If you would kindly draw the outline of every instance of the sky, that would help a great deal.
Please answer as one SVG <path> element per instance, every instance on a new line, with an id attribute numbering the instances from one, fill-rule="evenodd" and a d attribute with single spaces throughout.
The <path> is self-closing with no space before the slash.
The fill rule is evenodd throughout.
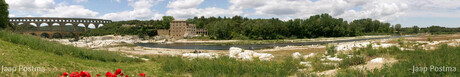
<path id="1" fill-rule="evenodd" d="M 313 15 L 327 13 L 337 18 L 342 18 L 350 22 L 357 19 L 370 18 L 394 24 L 401 24 L 405 27 L 410 27 L 416 25 L 420 27 L 425 27 L 433 25 L 437 25 L 447 27 L 460 27 L 460 0 L 5 0 L 9 5 L 10 17 L 55 17 L 90 18 L 108 19 L 113 21 L 132 20 L 153 20 L 161 19 L 162 16 L 173 16 L 174 18 L 183 20 L 188 18 L 192 18 L 196 16 L 203 16 L 208 17 L 212 16 L 231 17 L 237 15 L 252 18 L 278 18 L 282 20 L 297 19 L 295 18 L 305 19 Z"/>

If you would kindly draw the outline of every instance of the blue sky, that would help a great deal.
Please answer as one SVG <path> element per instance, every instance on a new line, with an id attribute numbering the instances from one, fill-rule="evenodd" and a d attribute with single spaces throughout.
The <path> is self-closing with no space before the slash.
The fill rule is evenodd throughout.
<path id="1" fill-rule="evenodd" d="M 135 19 L 142 20 L 161 19 L 162 16 L 172 16 L 178 19 L 184 19 L 191 18 L 195 16 L 203 16 L 207 17 L 214 16 L 225 16 L 230 17 L 236 15 L 245 16 L 251 18 L 278 18 L 285 20 L 300 18 L 305 19 L 312 15 L 327 13 L 338 18 L 343 18 L 349 22 L 356 19 L 369 18 L 380 20 L 380 21 L 392 23 L 393 25 L 399 23 L 406 27 L 412 26 L 416 25 L 420 27 L 424 27 L 434 25 L 438 25 L 448 27 L 460 27 L 460 0 L 403 0 L 5 0 L 10 6 L 10 17 L 68 17 L 91 18 L 95 18 L 108 19 L 116 21 L 125 20 L 131 20 Z"/>

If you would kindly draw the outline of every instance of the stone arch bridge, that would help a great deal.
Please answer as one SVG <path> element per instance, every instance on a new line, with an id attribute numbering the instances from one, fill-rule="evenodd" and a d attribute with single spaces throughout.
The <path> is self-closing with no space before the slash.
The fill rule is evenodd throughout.
<path id="1" fill-rule="evenodd" d="M 25 34 L 38 35 L 36 36 L 48 35 L 50 39 L 51 38 L 55 35 L 59 35 L 61 38 L 62 36 L 71 34 L 75 37 L 77 37 L 83 32 L 88 30 L 89 29 L 89 25 L 93 24 L 96 27 L 94 28 L 99 28 L 100 25 L 103 24 L 111 23 L 113 21 L 109 20 L 100 19 L 80 18 L 68 18 L 48 17 L 10 17 L 9 20 L 10 24 L 11 22 L 15 28 L 16 28 L 21 24 L 25 26 L 31 26 L 32 23 L 36 24 L 36 30 L 14 31 L 16 32 Z M 59 25 L 59 29 L 58 31 L 44 30 L 40 30 L 40 26 L 43 24 L 47 24 L 49 28 L 53 26 L 53 24 L 57 24 Z M 73 31 L 66 31 L 63 29 L 66 24 L 71 24 L 73 28 Z M 84 26 L 84 30 L 79 30 L 78 27 L 79 24 L 83 24 Z"/>

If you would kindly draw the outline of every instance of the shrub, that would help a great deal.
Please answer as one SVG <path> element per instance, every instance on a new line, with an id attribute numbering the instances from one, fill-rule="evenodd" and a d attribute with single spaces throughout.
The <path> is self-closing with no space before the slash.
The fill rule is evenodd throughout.
<path id="1" fill-rule="evenodd" d="M 432 38 L 431 40 L 431 35 L 429 35 L 427 39 L 428 41 L 433 42 Z"/>
<path id="2" fill-rule="evenodd" d="M 336 46 L 334 45 L 326 45 L 327 50 L 326 48 L 327 54 L 328 55 L 333 56 L 337 53 Z"/>
<path id="3" fill-rule="evenodd" d="M 331 64 L 322 64 L 326 62 L 324 62 L 319 60 L 321 59 L 317 58 L 316 59 L 315 58 L 313 62 L 312 60 L 311 66 L 312 64 L 311 68 L 313 68 L 313 71 L 324 71 L 334 69 L 337 67 Z"/>
<path id="4" fill-rule="evenodd" d="M 364 64 L 365 62 L 364 57 L 356 56 L 352 56 L 354 57 L 350 57 L 343 59 L 341 63 L 339 63 L 339 67 L 343 68 L 347 68 L 347 67 L 355 65 Z"/>
<path id="5" fill-rule="evenodd" d="M 403 45 L 404 43 L 405 38 L 404 37 L 400 37 L 398 40 L 397 38 L 398 44 Z"/>

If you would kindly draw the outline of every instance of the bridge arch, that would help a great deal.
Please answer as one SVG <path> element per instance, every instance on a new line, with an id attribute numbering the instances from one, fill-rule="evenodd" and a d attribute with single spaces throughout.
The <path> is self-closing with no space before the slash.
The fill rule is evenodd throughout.
<path id="1" fill-rule="evenodd" d="M 50 38 L 50 34 L 46 33 L 42 33 L 41 32 L 40 37 L 46 38 Z"/>
<path id="2" fill-rule="evenodd" d="M 37 35 L 36 33 L 30 33 L 30 35 L 38 36 Z"/>
<path id="3" fill-rule="evenodd" d="M 50 38 L 62 38 L 63 37 L 61 33 L 54 33 L 50 36 L 53 36 Z"/>

